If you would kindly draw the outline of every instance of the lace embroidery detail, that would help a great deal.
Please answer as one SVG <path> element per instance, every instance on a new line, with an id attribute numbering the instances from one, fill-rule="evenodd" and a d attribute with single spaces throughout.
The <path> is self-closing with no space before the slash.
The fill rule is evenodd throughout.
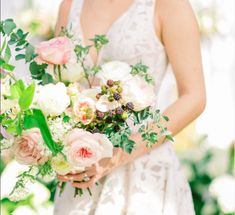
<path id="1" fill-rule="evenodd" d="M 182 170 L 171 143 L 167 142 L 151 152 L 137 159 L 133 163 L 119 168 L 101 180 L 99 186 L 93 186 L 91 189 L 93 194 L 91 197 L 86 191 L 84 196 L 74 199 L 73 194 L 73 188 L 67 184 L 65 191 L 61 197 L 56 196 L 55 210 L 54 215 L 106 215 L 110 214 L 115 215 L 195 215 L 189 186 Z M 107 60 L 122 60 L 132 64 L 138 63 L 140 61 L 148 65 L 155 80 L 156 98 L 167 66 L 167 57 L 164 47 L 156 36 L 153 24 L 153 20 L 155 4 L 155 0 L 135 0 L 134 4 L 121 19 L 114 23 L 107 36 L 111 42 L 103 48 L 98 62 L 101 63 Z M 77 40 L 82 41 L 80 21 L 80 14 L 83 0 L 73 0 L 69 22 L 73 26 L 73 30 Z"/>

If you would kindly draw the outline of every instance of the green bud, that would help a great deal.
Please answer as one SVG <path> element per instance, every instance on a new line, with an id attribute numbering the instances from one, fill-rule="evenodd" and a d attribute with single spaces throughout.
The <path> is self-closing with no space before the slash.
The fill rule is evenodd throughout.
<path id="1" fill-rule="evenodd" d="M 124 90 L 119 86 L 117 89 L 117 92 L 120 93 Z"/>
<path id="2" fill-rule="evenodd" d="M 109 96 L 108 98 L 109 102 L 113 102 L 114 101 L 114 97 L 113 96 Z"/>
<path id="3" fill-rule="evenodd" d="M 123 120 L 126 120 L 128 117 L 128 115 L 125 111 L 121 116 Z"/>
<path id="4" fill-rule="evenodd" d="M 107 92 L 107 87 L 104 85 L 102 85 L 101 88 L 103 94 L 106 94 Z"/>

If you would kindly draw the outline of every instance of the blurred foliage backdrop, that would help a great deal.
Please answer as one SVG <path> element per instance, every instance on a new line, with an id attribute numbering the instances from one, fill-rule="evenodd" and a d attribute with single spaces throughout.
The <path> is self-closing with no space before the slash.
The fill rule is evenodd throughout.
<path id="1" fill-rule="evenodd" d="M 208 100 L 206 110 L 198 120 L 187 127 L 176 138 L 175 147 L 184 167 L 190 183 L 197 215 L 230 215 L 235 214 L 235 184 L 234 167 L 235 123 L 235 27 L 235 0 L 190 0 L 197 16 L 200 29 L 202 54 L 207 88 Z M 0 174 L 1 172 L 1 215 L 13 215 L 52 215 L 53 211 L 53 199 L 55 191 L 51 189 L 54 182 L 49 180 L 45 185 L 39 181 L 31 188 L 32 193 L 28 198 L 23 201 L 15 203 L 10 201 L 7 196 L 14 184 L 17 174 L 21 172 L 25 167 L 18 164 L 12 159 L 10 153 L 4 152 L 1 157 Z M 1 5 L 2 19 L 13 17 L 20 26 L 31 33 L 33 43 L 53 37 L 53 31 L 57 15 L 60 0 L 51 0 L 47 1 L 33 0 L 28 0 L 14 1 L 2 0 Z M 162 109 L 171 102 L 176 97 L 176 89 L 175 82 L 170 67 L 169 68 L 160 95 L 159 103 Z M 28 76 L 25 65 L 17 62 L 17 74 L 20 76 Z M 167 101 L 162 99 L 167 92 L 171 100 Z"/>

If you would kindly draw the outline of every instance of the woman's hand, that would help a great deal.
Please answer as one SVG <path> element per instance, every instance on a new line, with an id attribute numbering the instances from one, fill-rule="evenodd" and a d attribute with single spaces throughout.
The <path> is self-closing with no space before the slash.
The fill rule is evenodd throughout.
<path id="1" fill-rule="evenodd" d="M 72 186 L 83 189 L 88 188 L 95 184 L 98 180 L 107 175 L 116 168 L 121 165 L 121 159 L 123 151 L 119 148 L 114 148 L 113 158 L 105 158 L 101 160 L 96 164 L 90 167 L 85 169 L 85 171 L 77 173 L 71 173 L 64 176 L 60 175 L 57 176 L 60 181 L 65 182 L 73 181 Z"/>

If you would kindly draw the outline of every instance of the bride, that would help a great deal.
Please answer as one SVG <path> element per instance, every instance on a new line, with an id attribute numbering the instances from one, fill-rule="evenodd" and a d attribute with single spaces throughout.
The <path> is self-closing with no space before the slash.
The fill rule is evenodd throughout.
<path id="1" fill-rule="evenodd" d="M 155 80 L 156 98 L 169 62 L 172 66 L 178 88 L 178 99 L 165 110 L 164 114 L 171 119 L 166 125 L 172 134 L 176 134 L 201 114 L 205 106 L 205 92 L 200 51 L 198 27 L 190 5 L 187 0 L 63 0 L 60 8 L 56 31 L 57 35 L 62 26 L 72 26 L 75 37 L 84 45 L 90 45 L 90 38 L 97 34 L 105 34 L 109 40 L 109 44 L 103 47 L 98 57 L 94 49 L 90 51 L 87 62 L 91 64 L 99 64 L 106 60 L 119 60 L 134 64 L 141 61 L 148 66 L 151 73 Z M 190 189 L 175 153 L 171 142 L 160 139 L 157 145 L 150 149 L 146 148 L 139 135 L 133 130 L 131 138 L 137 142 L 137 146 L 131 155 L 127 154 L 119 149 L 114 151 L 114 156 L 110 159 L 105 159 L 83 172 L 58 177 L 59 180 L 70 182 L 61 196 L 57 195 L 55 203 L 55 215 L 136 215 L 195 215 Z M 91 197 L 86 191 L 83 196 L 74 198 L 74 187 L 83 188 L 90 188 L 93 194 Z M 157 131 L 157 127 L 153 123 L 152 127 Z"/>

